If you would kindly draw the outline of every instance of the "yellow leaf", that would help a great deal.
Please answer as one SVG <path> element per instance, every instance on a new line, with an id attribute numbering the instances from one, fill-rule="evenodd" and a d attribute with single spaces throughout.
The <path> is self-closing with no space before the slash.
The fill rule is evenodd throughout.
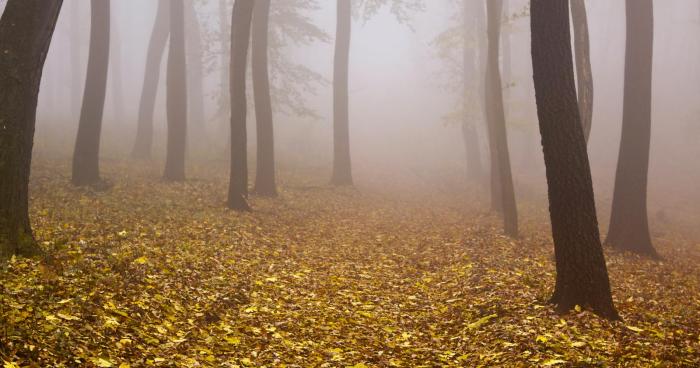
<path id="1" fill-rule="evenodd" d="M 148 261 L 147 257 L 143 256 L 134 260 L 134 263 L 143 265 L 144 264 L 148 263 Z"/>
<path id="2" fill-rule="evenodd" d="M 227 342 L 232 345 L 237 346 L 240 344 L 241 340 L 239 337 L 235 337 L 235 336 L 233 337 L 227 337 L 225 338 L 226 342 Z"/>
<path id="3" fill-rule="evenodd" d="M 578 341 L 579 342 L 575 342 L 571 343 L 571 346 L 574 347 L 582 347 L 586 346 L 586 342 Z"/>
<path id="4" fill-rule="evenodd" d="M 67 320 L 80 320 L 80 318 L 75 316 L 69 315 L 71 314 L 66 314 L 62 313 L 58 312 L 60 313 L 57 313 L 57 316 L 62 319 Z"/>
<path id="5" fill-rule="evenodd" d="M 546 343 L 548 340 L 548 338 L 544 336 L 540 335 L 539 334 L 536 338 L 536 342 Z"/>
<path id="6" fill-rule="evenodd" d="M 113 363 L 110 361 L 103 358 L 92 358 L 91 360 L 93 364 L 94 364 L 98 367 L 105 368 L 109 368 L 113 367 Z"/>
<path id="7" fill-rule="evenodd" d="M 542 365 L 547 367 L 556 365 L 563 364 L 567 363 L 567 361 L 559 359 L 551 359 L 542 363 Z"/>
<path id="8" fill-rule="evenodd" d="M 258 307 L 256 306 L 251 306 L 245 309 L 244 308 L 244 312 L 249 314 L 254 313 L 258 311 Z"/>
<path id="9" fill-rule="evenodd" d="M 126 363 L 121 363 L 118 368 L 131 368 L 130 364 Z"/>
<path id="10" fill-rule="evenodd" d="M 474 322 L 469 324 L 467 327 L 470 329 L 477 329 L 481 327 L 487 323 L 492 319 L 496 318 L 499 316 L 496 314 L 492 314 L 487 316 L 486 316 Z"/>
<path id="11" fill-rule="evenodd" d="M 278 281 L 278 278 L 276 277 L 269 277 L 265 279 L 265 281 L 270 283 L 274 283 Z"/>
<path id="12" fill-rule="evenodd" d="M 358 363 L 354 365 L 347 368 L 368 368 L 370 367 L 363 363 Z"/>
<path id="13" fill-rule="evenodd" d="M 582 310 L 581 306 L 579 305 L 575 305 L 574 310 L 575 308 L 575 311 L 580 313 Z"/>
<path id="14" fill-rule="evenodd" d="M 645 331 L 641 328 L 636 327 L 634 326 L 626 325 L 625 327 L 630 330 L 636 332 L 642 332 Z"/>
<path id="15" fill-rule="evenodd" d="M 4 368 L 19 368 L 21 367 L 17 364 L 12 362 L 2 361 L 4 362 L 3 367 Z"/>

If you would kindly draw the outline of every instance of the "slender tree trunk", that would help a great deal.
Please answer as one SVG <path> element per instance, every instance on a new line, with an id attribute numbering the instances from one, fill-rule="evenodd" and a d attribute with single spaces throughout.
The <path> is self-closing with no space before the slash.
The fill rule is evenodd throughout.
<path id="1" fill-rule="evenodd" d="M 593 107 L 594 99 L 594 88 L 592 72 L 587 14 L 585 0 L 571 0 L 571 10 L 574 33 L 574 39 L 576 63 L 576 73 L 578 80 L 578 102 L 584 135 L 586 142 L 588 142 L 592 126 Z"/>
<path id="2" fill-rule="evenodd" d="M 165 181 L 185 181 L 185 165 L 187 126 L 187 104 L 186 61 L 184 0 L 172 0 L 170 6 L 170 44 L 168 58 L 167 81 L 167 116 L 168 124 L 166 161 L 164 175 Z"/>
<path id="3" fill-rule="evenodd" d="M 63 0 L 9 0 L 0 19 L 0 47 L 3 51 L 0 55 L 0 120 L 2 126 L 0 136 L 0 260 L 6 259 L 14 255 L 30 256 L 40 254 L 41 250 L 34 240 L 28 213 L 28 190 L 38 97 L 43 67 Z"/>
<path id="4" fill-rule="evenodd" d="M 186 35 L 188 76 L 187 80 L 188 90 L 188 109 L 189 115 L 188 119 L 190 135 L 188 133 L 189 147 L 192 148 L 197 142 L 196 147 L 202 148 L 207 145 L 206 119 L 203 82 L 204 78 L 203 51 L 201 26 L 198 17 L 193 1 L 186 1 Z"/>
<path id="5" fill-rule="evenodd" d="M 463 124 L 462 129 L 465 147 L 467 170 L 467 178 L 479 182 L 484 178 L 484 169 L 482 165 L 481 152 L 479 146 L 479 139 L 475 125 L 469 114 L 470 104 L 468 99 L 471 95 L 470 91 L 476 91 L 480 85 L 477 81 L 478 75 L 476 59 L 476 51 L 472 43 L 472 37 L 476 32 L 471 0 L 464 0 L 464 18 L 463 31 L 465 35 L 463 47 L 463 74 L 464 78 L 463 85 Z"/>
<path id="6" fill-rule="evenodd" d="M 331 182 L 335 185 L 353 185 L 351 162 L 349 128 L 349 63 L 352 16 L 352 7 L 351 0 L 337 0 L 337 25 L 334 66 L 334 80 L 333 84 L 334 94 L 334 152 L 333 173 Z"/>
<path id="7" fill-rule="evenodd" d="M 227 17 L 229 0 L 219 0 L 219 7 L 220 45 L 221 53 L 220 58 L 221 74 L 221 78 L 219 98 L 219 111 L 217 115 L 221 117 L 223 129 L 228 130 L 227 123 L 231 115 L 231 109 L 230 82 L 231 78 L 230 74 L 231 46 L 230 34 L 232 25 L 230 23 L 231 19 Z M 227 146 L 226 151 L 230 152 L 230 147 L 231 141 L 227 139 Z"/>
<path id="8" fill-rule="evenodd" d="M 513 87 L 512 72 L 512 51 L 511 42 L 512 24 L 510 2 L 509 0 L 503 0 L 503 18 L 506 22 L 505 32 L 504 30 L 501 35 L 502 43 L 502 48 L 503 56 L 501 61 L 503 70 L 503 91 L 504 109 L 506 120 L 508 121 L 510 117 L 511 103 L 511 91 Z M 500 26 L 502 30 L 504 27 Z"/>
<path id="9" fill-rule="evenodd" d="M 236 0 L 232 13 L 230 80 L 231 112 L 231 157 L 230 180 L 228 199 L 228 208 L 240 211 L 250 211 L 250 207 L 247 201 L 248 193 L 247 140 L 246 120 L 247 116 L 246 79 L 247 62 L 251 31 L 251 27 L 254 5 L 254 0 Z"/>
<path id="10" fill-rule="evenodd" d="M 169 16 L 170 0 L 159 0 L 157 12 L 154 26 L 149 43 L 145 69 L 144 80 L 139 108 L 137 131 L 135 140 L 135 144 L 132 153 L 132 157 L 139 159 L 149 159 L 152 153 L 153 137 L 154 128 L 153 123 L 157 91 L 159 82 L 161 65 L 166 46 L 169 36 Z"/>
<path id="11" fill-rule="evenodd" d="M 111 86 L 111 96 L 114 113 L 113 117 L 119 125 L 124 124 L 127 120 L 125 112 L 126 110 L 126 104 L 124 99 L 122 51 L 121 40 L 121 33 L 118 22 L 112 22 L 111 31 L 111 39 L 110 44 L 111 48 L 110 55 L 111 56 L 109 76 L 109 83 Z M 117 17 L 112 11 L 112 16 Z"/>
<path id="12" fill-rule="evenodd" d="M 252 67 L 256 117 L 257 137 L 257 164 L 255 190 L 257 194 L 265 196 L 277 196 L 275 171 L 273 116 L 271 102 L 268 63 L 268 34 L 269 22 L 270 0 L 257 0 L 255 5 L 252 28 Z"/>
<path id="13" fill-rule="evenodd" d="M 518 237 L 518 226 L 517 211 L 509 156 L 507 135 L 503 102 L 502 87 L 499 66 L 500 20 L 502 12 L 502 0 L 492 0 L 487 3 L 488 17 L 488 34 L 489 46 L 486 89 L 487 103 L 487 119 L 493 132 L 496 156 L 498 162 L 501 196 L 503 207 L 504 229 L 505 234 L 512 237 Z"/>
<path id="14" fill-rule="evenodd" d="M 79 186 L 101 184 L 99 169 L 99 150 L 108 72 L 110 43 L 110 0 L 91 0 L 91 20 L 90 45 L 87 75 L 82 107 L 73 160 L 72 181 L 74 185 Z"/>
<path id="15" fill-rule="evenodd" d="M 72 0 L 70 16 L 70 32 L 71 36 L 70 47 L 71 77 L 71 112 L 73 117 L 77 120 L 79 119 L 81 98 L 80 92 L 83 87 L 82 83 L 84 76 L 83 61 L 81 57 L 82 42 L 81 21 L 81 9 L 80 4 L 83 3 L 79 0 Z"/>
<path id="16" fill-rule="evenodd" d="M 628 0 L 626 5 L 627 19 L 627 36 L 622 135 L 616 177 L 609 232 L 606 242 L 618 249 L 646 255 L 656 258 L 658 256 L 652 244 L 648 223 L 647 208 L 647 187 L 651 132 L 652 69 L 653 53 L 653 0 Z"/>
<path id="17" fill-rule="evenodd" d="M 531 0 L 532 57 L 537 106 L 547 177 L 553 238 L 554 242 L 557 274 L 555 290 L 551 300 L 562 313 L 578 305 L 590 308 L 603 317 L 617 320 L 618 316 L 612 300 L 607 270 L 600 240 L 591 175 L 584 136 L 582 131 L 576 97 L 571 45 L 568 2 L 559 0 Z"/>

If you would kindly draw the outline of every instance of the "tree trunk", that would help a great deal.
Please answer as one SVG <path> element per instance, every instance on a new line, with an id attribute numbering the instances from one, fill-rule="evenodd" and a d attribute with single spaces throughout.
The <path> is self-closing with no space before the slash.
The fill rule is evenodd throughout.
<path id="1" fill-rule="evenodd" d="M 349 129 L 349 63 L 352 16 L 352 7 L 351 0 L 337 0 L 337 24 L 334 65 L 334 80 L 333 84 L 334 96 L 334 152 L 333 173 L 331 183 L 340 186 L 353 184 L 351 163 Z"/>
<path id="2" fill-rule="evenodd" d="M 247 140 L 246 120 L 247 116 L 246 79 L 247 62 L 251 31 L 251 27 L 254 5 L 254 0 L 236 0 L 232 13 L 230 79 L 231 113 L 231 156 L 230 179 L 228 198 L 228 208 L 240 211 L 250 211 L 250 207 L 247 201 L 248 193 Z"/>
<path id="3" fill-rule="evenodd" d="M 164 175 L 165 181 L 185 181 L 185 165 L 187 122 L 186 50 L 185 41 L 184 0 L 172 0 L 170 6 L 170 44 L 168 58 L 167 81 L 167 115 L 168 125 L 166 161 Z"/>
<path id="4" fill-rule="evenodd" d="M 110 42 L 110 0 L 91 0 L 91 20 L 90 45 L 87 75 L 82 107 L 73 160 L 72 175 L 72 181 L 75 186 L 96 185 L 101 183 L 99 172 L 99 149 L 108 73 Z"/>
<path id="5" fill-rule="evenodd" d="M 82 48 L 81 15 L 81 6 L 82 2 L 79 0 L 72 0 L 70 7 L 70 51 L 71 73 L 71 116 L 78 120 L 80 112 L 81 96 L 80 92 L 84 86 L 82 85 L 84 76 L 83 61 L 81 55 Z"/>
<path id="6" fill-rule="evenodd" d="M 139 109 L 137 130 L 134 147 L 132 153 L 132 158 L 143 159 L 149 159 L 152 153 L 153 137 L 153 119 L 157 92 L 160 76 L 161 63 L 169 36 L 169 14 L 170 0 L 159 0 L 155 22 L 149 43 L 143 84 Z"/>
<path id="7" fill-rule="evenodd" d="M 221 74 L 219 98 L 218 106 L 219 110 L 216 116 L 221 117 L 222 126 L 222 130 L 228 130 L 227 124 L 231 116 L 231 109 L 230 82 L 231 78 L 230 73 L 231 49 L 231 19 L 227 16 L 228 12 L 228 4 L 231 0 L 219 0 L 219 24 L 220 58 Z M 230 147 L 231 141 L 226 138 L 226 147 L 225 151 L 230 154 Z"/>
<path id="8" fill-rule="evenodd" d="M 501 40 L 502 38 L 502 49 L 503 55 L 502 59 L 503 77 L 503 89 L 504 111 L 507 122 L 510 119 L 511 101 L 511 91 L 513 87 L 512 72 L 512 51 L 511 42 L 512 24 L 510 2 L 509 0 L 503 0 L 503 19 L 507 22 L 505 31 L 502 31 Z"/>
<path id="9" fill-rule="evenodd" d="M 255 188 L 256 193 L 263 196 L 277 196 L 275 171 L 273 116 L 271 102 L 268 63 L 268 34 L 269 22 L 270 0 L 257 0 L 255 5 L 252 28 L 252 62 L 253 84 L 255 103 L 257 135 L 257 164 Z"/>
<path id="10" fill-rule="evenodd" d="M 0 47 L 3 51 L 0 57 L 0 121 L 2 125 L 0 131 L 0 199 L 0 261 L 16 255 L 29 256 L 40 254 L 41 250 L 34 240 L 28 213 L 28 189 L 36 115 L 37 103 L 43 67 L 63 0 L 9 0 L 0 20 Z"/>
<path id="11" fill-rule="evenodd" d="M 208 144 L 206 128 L 206 120 L 204 94 L 204 73 L 203 56 L 202 33 L 200 24 L 196 10 L 193 1 L 187 1 L 185 17 L 186 21 L 186 41 L 188 74 L 187 75 L 188 97 L 188 120 L 189 128 L 188 140 L 190 149 L 197 148 L 205 148 Z"/>
<path id="12" fill-rule="evenodd" d="M 516 204 L 510 162 L 502 90 L 502 86 L 499 67 L 500 21 L 502 13 L 502 0 L 492 0 L 487 3 L 488 19 L 488 56 L 486 89 L 487 105 L 487 118 L 493 133 L 495 157 L 498 163 L 499 184 L 502 203 L 505 234 L 512 237 L 518 237 L 518 224 Z"/>
<path id="13" fill-rule="evenodd" d="M 464 0 L 464 19 L 463 30 L 464 34 L 463 55 L 463 74 L 464 78 L 463 85 L 463 123 L 462 130 L 465 147 L 467 170 L 467 178 L 480 183 L 484 176 L 484 169 L 482 165 L 481 153 L 479 145 L 479 139 L 474 121 L 470 119 L 469 112 L 470 106 L 469 99 L 471 95 L 470 91 L 475 91 L 480 87 L 480 83 L 477 83 L 477 76 L 481 75 L 477 72 L 476 53 L 471 38 L 476 32 L 474 17 L 472 13 L 472 0 Z"/>
<path id="14" fill-rule="evenodd" d="M 577 305 L 588 307 L 603 317 L 617 320 L 618 316 L 612 300 L 608 276 L 599 234 L 591 175 L 586 146 L 577 105 L 571 46 L 568 2 L 557 0 L 531 0 L 531 24 L 533 71 L 537 106 L 546 170 L 557 273 L 555 290 L 551 300 L 560 312 L 571 310 Z"/>
<path id="15" fill-rule="evenodd" d="M 646 255 L 656 258 L 658 256 L 652 244 L 648 223 L 647 208 L 647 187 L 651 132 L 652 71 L 653 51 L 653 0 L 628 0 L 626 5 L 627 19 L 627 33 L 625 79 L 622 135 L 616 177 L 609 231 L 606 243 L 620 250 Z"/>
<path id="16" fill-rule="evenodd" d="M 587 14 L 585 0 L 571 0 L 571 10 L 574 33 L 574 39 L 576 63 L 576 74 L 578 81 L 578 102 L 584 135 L 586 142 L 588 142 L 592 126 L 593 107 L 594 99 L 594 88 L 591 63 L 590 48 Z"/>
<path id="17" fill-rule="evenodd" d="M 113 22 L 111 26 L 110 55 L 111 58 L 110 63 L 108 84 L 111 86 L 110 90 L 113 109 L 113 119 L 120 125 L 124 124 L 127 120 L 126 113 L 126 104 L 124 99 L 123 76 L 122 50 L 121 41 L 121 33 L 119 23 Z M 117 20 L 119 15 L 115 15 L 113 10 L 113 15 Z"/>

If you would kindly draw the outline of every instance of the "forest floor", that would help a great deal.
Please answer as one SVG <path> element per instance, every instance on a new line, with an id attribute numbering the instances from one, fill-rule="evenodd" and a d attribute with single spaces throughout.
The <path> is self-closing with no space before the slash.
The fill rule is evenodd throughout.
<path id="1" fill-rule="evenodd" d="M 31 366 L 164 367 L 303 367 L 572 366 L 700 366 L 700 248 L 697 243 L 669 233 L 655 244 L 664 258 L 662 263 L 606 250 L 615 300 L 624 321 L 610 323 L 582 309 L 561 317 L 546 303 L 554 282 L 553 254 L 545 205 L 522 208 L 522 237 L 515 241 L 499 235 L 499 221 L 484 211 L 460 204 L 456 197 L 401 199 L 363 188 L 330 188 L 319 174 L 314 182 L 292 172 L 284 173 L 279 199 L 252 198 L 254 213 L 238 214 L 224 209 L 227 180 L 222 168 L 197 167 L 188 183 L 168 184 L 158 179 L 158 167 L 127 162 L 106 163 L 102 170 L 115 187 L 102 193 L 70 187 L 67 164 L 47 161 L 34 164 L 31 209 L 37 239 L 49 255 L 43 260 L 14 259 L 0 270 L 0 360 L 6 368 Z"/>

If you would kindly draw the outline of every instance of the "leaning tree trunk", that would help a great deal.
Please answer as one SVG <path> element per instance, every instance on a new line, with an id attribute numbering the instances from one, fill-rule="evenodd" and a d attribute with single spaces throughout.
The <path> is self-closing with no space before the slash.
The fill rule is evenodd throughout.
<path id="1" fill-rule="evenodd" d="M 337 25 L 334 64 L 334 79 L 333 83 L 334 97 L 334 154 L 332 184 L 337 185 L 353 185 L 351 162 L 349 128 L 349 61 L 351 34 L 352 12 L 351 0 L 337 0 Z"/>
<path id="2" fill-rule="evenodd" d="M 247 201 L 248 193 L 247 140 L 246 120 L 247 116 L 246 79 L 247 62 L 251 31 L 251 27 L 254 5 L 254 0 L 236 0 L 232 13 L 230 79 L 231 113 L 231 157 L 230 178 L 228 198 L 228 208 L 240 211 L 249 211 L 250 207 Z"/>
<path id="3" fill-rule="evenodd" d="M 603 317 L 617 320 L 618 316 L 612 300 L 608 276 L 598 228 L 591 175 L 584 136 L 581 128 L 576 96 L 571 46 L 568 2 L 559 0 L 531 0 L 531 26 L 533 71 L 537 106 L 547 177 L 553 238 L 554 242 L 557 274 L 554 294 L 551 300 L 562 313 L 578 305 L 590 308 Z"/>
<path id="4" fill-rule="evenodd" d="M 593 107 L 594 99 L 594 89 L 591 62 L 589 32 L 585 0 L 571 0 L 571 10 L 574 33 L 574 39 L 576 63 L 576 74 L 578 81 L 578 102 L 584 135 L 586 142 L 588 142 L 592 126 Z"/>
<path id="5" fill-rule="evenodd" d="M 166 101 L 168 126 L 167 133 L 167 147 L 164 177 L 165 181 L 185 181 L 185 165 L 187 122 L 187 99 L 186 66 L 185 27 L 184 8 L 184 0 L 172 0 L 170 6 L 170 44 L 168 57 L 167 80 L 167 97 Z"/>
<path id="6" fill-rule="evenodd" d="M 658 256 L 652 244 L 648 223 L 647 208 L 647 188 L 651 132 L 652 71 L 653 49 L 653 0 L 627 0 L 626 8 L 627 18 L 627 33 L 622 135 L 616 177 L 609 231 L 606 242 L 618 249 L 654 257 Z"/>
<path id="7" fill-rule="evenodd" d="M 30 256 L 40 254 L 41 250 L 34 240 L 28 213 L 28 189 L 36 115 L 37 103 L 43 67 L 63 0 L 9 0 L 0 19 L 0 47 L 3 51 L 0 55 L 0 119 L 2 126 L 0 135 L 0 260 L 16 255 Z"/>
<path id="8" fill-rule="evenodd" d="M 87 75 L 82 107 L 73 160 L 72 173 L 72 181 L 75 186 L 95 185 L 101 182 L 99 171 L 99 149 L 108 73 L 110 42 L 110 0 L 91 0 L 91 21 L 90 44 Z"/>
<path id="9" fill-rule="evenodd" d="M 159 0 L 155 22 L 149 43 L 144 77 L 144 81 L 139 108 L 138 121 L 135 143 L 132 153 L 132 157 L 139 159 L 147 159 L 151 157 L 153 141 L 153 131 L 154 133 L 153 120 L 157 92 L 160 76 L 161 63 L 169 36 L 169 14 L 170 0 Z"/>
<path id="10" fill-rule="evenodd" d="M 464 34 L 463 55 L 463 98 L 462 130 L 466 156 L 467 170 L 467 178 L 480 183 L 484 176 L 484 169 L 482 164 L 481 153 L 479 145 L 479 138 L 474 121 L 469 115 L 471 91 L 475 91 L 481 86 L 477 81 L 478 72 L 476 60 L 477 54 L 471 38 L 474 34 L 477 34 L 474 19 L 475 15 L 472 12 L 472 0 L 464 0 L 463 29 Z"/>
<path id="11" fill-rule="evenodd" d="M 509 154 L 501 80 L 499 66 L 500 20 L 502 13 L 502 0 L 492 0 L 487 3 L 488 19 L 488 56 L 486 89 L 487 105 L 487 118 L 493 133 L 495 147 L 493 147 L 498 164 L 499 183 L 502 203 L 505 234 L 512 237 L 518 237 L 518 223 L 517 212 Z"/>
<path id="12" fill-rule="evenodd" d="M 255 5 L 252 28 L 252 62 L 253 84 L 256 116 L 257 138 L 257 164 L 255 188 L 256 193 L 263 196 L 277 196 L 275 171 L 273 117 L 270 92 L 270 86 L 268 64 L 268 34 L 269 22 L 270 0 L 257 0 Z"/>

